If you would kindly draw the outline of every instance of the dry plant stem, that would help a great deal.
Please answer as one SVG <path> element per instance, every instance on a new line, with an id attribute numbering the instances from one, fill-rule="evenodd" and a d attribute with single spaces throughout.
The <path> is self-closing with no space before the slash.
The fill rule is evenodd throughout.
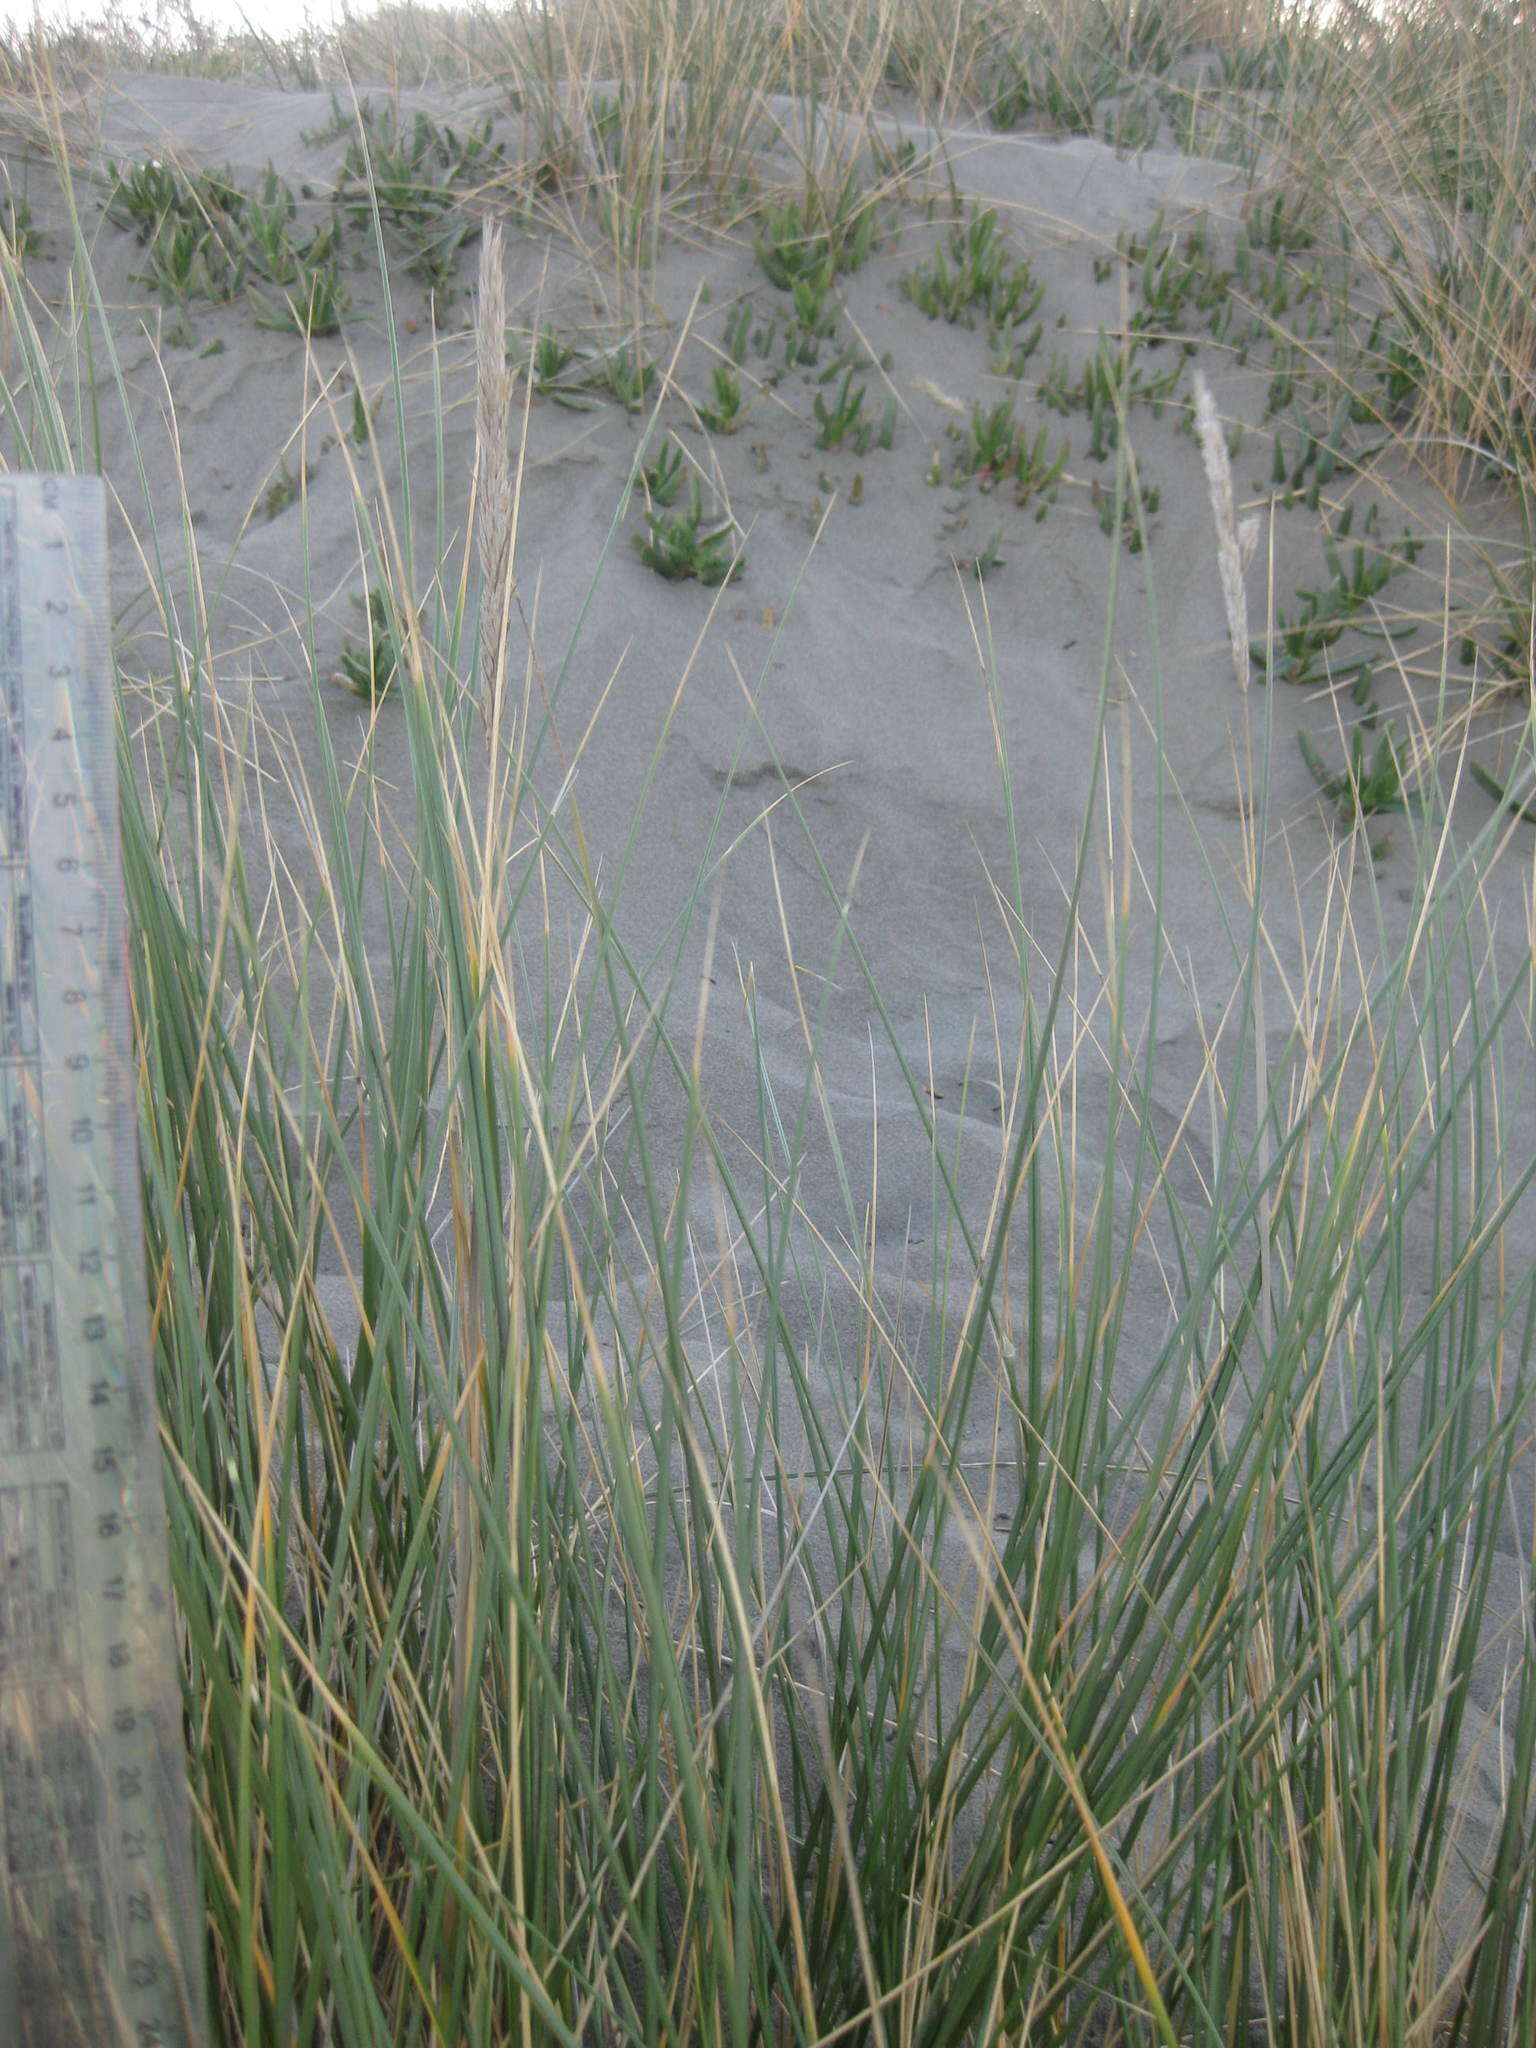
<path id="1" fill-rule="evenodd" d="M 480 575 L 478 654 L 480 711 L 488 733 L 500 726 L 499 705 L 505 682 L 506 646 L 515 596 L 514 555 L 515 497 L 511 450 L 514 373 L 507 359 L 503 235 L 500 224 L 489 224 L 482 233 L 476 330 L 476 457 L 474 520 Z"/>
<path id="2" fill-rule="evenodd" d="M 472 959 L 461 964 L 483 983 L 493 972 L 498 867 L 503 841 L 504 768 L 499 758 L 507 630 L 513 599 L 514 490 L 510 457 L 512 375 L 506 361 L 506 312 L 501 227 L 490 224 L 482 237 L 476 333 L 476 454 L 471 516 L 480 573 L 478 616 L 478 714 L 491 746 L 482 829 L 456 835 L 454 884 L 462 891 L 464 928 L 475 935 Z M 452 1754 L 463 1754 L 474 1724 L 473 1693 L 481 1681 L 476 1600 L 486 1584 L 478 1498 L 493 1476 L 486 1441 L 489 1346 L 496 1345 L 498 1378 L 511 1366 L 506 1351 L 509 1317 L 486 1318 L 490 1287 L 485 1232 L 501 1233 L 504 1218 L 488 1209 L 485 1179 L 466 1162 L 463 1149 L 476 1143 L 475 1131 L 454 1115 L 449 1160 L 461 1332 L 455 1352 L 463 1367 L 450 1429 L 455 1451 L 451 1487 L 452 1547 L 454 1558 L 454 1697 L 450 1718 Z M 488 988 L 471 988 L 460 1014 L 476 1042 L 462 1052 L 471 1075 L 485 1072 L 491 1059 L 495 998 Z M 477 1769 L 464 1769 L 454 1842 L 461 1856 L 470 1847 L 478 1785 Z M 520 1835 L 513 1832 L 510 1903 L 521 1919 L 524 1870 Z M 521 1720 L 517 1686 L 521 1660 L 514 1646 L 508 1661 L 509 1713 Z M 521 2039 L 532 2040 L 532 2017 L 524 1991 L 519 1993 Z M 451 1903 L 444 1921 L 448 1939 L 455 1935 L 458 1909 Z"/>

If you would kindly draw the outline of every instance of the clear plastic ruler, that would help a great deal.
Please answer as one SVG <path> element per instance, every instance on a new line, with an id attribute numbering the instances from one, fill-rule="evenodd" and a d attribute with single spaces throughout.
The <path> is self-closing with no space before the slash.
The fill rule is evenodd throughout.
<path id="1" fill-rule="evenodd" d="M 103 489 L 97 478 L 0 474 L 0 1319 L 0 2043 L 14 2048 L 203 2048 L 201 1906 L 196 1895 L 147 1320 L 121 877 Z"/>

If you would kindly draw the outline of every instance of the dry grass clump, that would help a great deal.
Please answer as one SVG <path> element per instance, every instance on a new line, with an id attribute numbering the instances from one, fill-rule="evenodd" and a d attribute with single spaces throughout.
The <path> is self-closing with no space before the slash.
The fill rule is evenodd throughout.
<path id="1" fill-rule="evenodd" d="M 1421 437 L 1447 472 L 1465 475 L 1481 456 L 1508 463 L 1528 489 L 1536 424 L 1536 314 L 1529 285 L 1536 256 L 1536 194 L 1528 170 L 1536 145 L 1536 24 L 1513 9 L 1407 11 L 1375 48 L 1343 52 L 1317 105 L 1304 149 L 1286 162 L 1292 182 L 1332 207 L 1336 222 L 1352 230 L 1350 247 L 1375 280 L 1389 322 L 1380 346 L 1395 353 L 1394 423 Z"/>
<path id="2" fill-rule="evenodd" d="M 1536 1659 L 1531 1600 L 1535 1274 L 1519 1249 L 1536 1166 L 1506 1141 L 1530 1046 L 1529 978 L 1500 979 L 1480 877 L 1504 819 L 1471 845 L 1413 817 L 1426 893 L 1400 951 L 1375 957 L 1368 877 L 1340 850 L 1293 970 L 1265 924 L 1266 819 L 1251 817 L 1244 893 L 1225 899 L 1234 979 L 1170 1138 L 1157 1009 L 1172 985 L 1159 836 L 1122 808 L 1107 663 L 1060 946 L 1035 948 L 995 674 L 980 661 L 1010 830 L 987 961 L 999 997 L 992 1181 L 965 1187 L 793 789 L 781 814 L 835 932 L 825 983 L 857 992 L 931 1158 L 931 1310 L 915 1336 L 877 1274 L 869 1209 L 811 1205 L 808 1165 L 844 1156 L 822 1075 L 825 1027 L 784 934 L 804 1061 L 769 1056 L 753 978 L 719 989 L 706 867 L 676 909 L 708 964 L 684 1005 L 639 972 L 585 840 L 515 564 L 521 473 L 498 230 L 482 243 L 474 499 L 466 530 L 428 533 L 354 472 L 360 544 L 396 630 L 390 706 L 407 731 L 413 831 L 336 765 L 317 672 L 309 759 L 231 707 L 211 644 L 191 505 L 150 507 L 136 529 L 170 664 L 151 718 L 122 736 L 149 1271 L 214 2000 L 225 2041 L 461 2048 L 1044 2044 L 1481 2048 L 1536 2039 Z M 781 90 L 853 111 L 853 139 L 807 130 L 801 212 L 826 234 L 860 123 L 890 98 L 1070 126 L 1086 89 L 1152 82 L 1305 202 L 1308 235 L 1349 220 L 1399 381 L 1391 430 L 1531 487 L 1525 29 L 1178 1 L 663 6 L 656 0 L 577 0 L 524 18 L 387 11 L 287 45 L 137 42 L 120 23 L 57 45 L 61 59 L 501 82 L 611 214 L 609 240 L 634 273 L 686 206 L 754 207 L 743 181 Z M 77 407 L 5 257 L 13 437 L 36 466 L 88 461 Z M 1235 660 L 1247 676 L 1242 533 L 1214 406 L 1200 404 Z M 711 1005 L 737 1002 L 754 1114 L 727 1123 L 711 1097 Z M 284 868 L 261 825 L 280 776 L 308 837 Z M 104 338 L 92 398 L 132 416 L 133 391 Z M 1154 1341 L 1132 1341 L 1129 1307 L 1151 1276 L 1161 1312 Z M 1135 1017 L 1124 965 L 1136 947 L 1156 964 Z M 76 361 L 95 287 L 81 247 Z M 1217 83 L 1174 75 L 1204 48 Z"/>

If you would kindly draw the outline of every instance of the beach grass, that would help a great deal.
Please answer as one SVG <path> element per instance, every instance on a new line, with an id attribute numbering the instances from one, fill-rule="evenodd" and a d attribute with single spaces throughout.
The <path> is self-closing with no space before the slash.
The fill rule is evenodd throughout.
<path id="1" fill-rule="evenodd" d="M 715 948 L 717 880 L 734 851 L 721 808 L 660 956 L 636 958 L 617 907 L 626 875 L 593 859 L 554 711 L 576 646 L 544 648 L 516 572 L 527 380 L 508 368 L 498 233 L 478 243 L 476 468 L 466 525 L 446 536 L 370 467 L 408 401 L 400 352 L 373 426 L 347 436 L 368 594 L 362 695 L 408 733 L 410 834 L 380 784 L 337 758 L 316 644 L 304 749 L 271 787 L 259 698 L 222 689 L 193 511 L 115 478 L 170 659 L 151 693 L 125 675 L 121 755 L 150 1302 L 213 2010 L 227 2043 L 679 2045 L 1171 2043 L 1503 2048 L 1536 2042 L 1536 1610 L 1531 1602 L 1535 1269 L 1520 1229 L 1536 1167 L 1503 1137 L 1530 1070 L 1531 983 L 1496 949 L 1482 877 L 1525 826 L 1505 809 L 1470 836 L 1431 804 L 1402 809 L 1418 890 L 1406 944 L 1380 948 L 1368 835 L 1339 835 L 1298 979 L 1268 944 L 1277 842 L 1261 773 L 1240 886 L 1205 876 L 1236 986 L 1176 1132 L 1161 1122 L 1158 1011 L 1182 992 L 1163 932 L 1163 823 L 1126 809 L 1112 639 L 1123 556 L 1110 552 L 1096 723 L 1055 929 L 1034 931 L 985 590 L 967 594 L 1009 841 L 983 946 L 999 1027 L 966 1068 L 997 1134 L 995 1172 L 979 1185 L 861 943 L 855 886 L 826 863 L 803 790 L 779 775 L 775 827 L 820 888 L 831 942 L 804 980 L 785 924 L 802 1059 L 792 1076 L 762 1043 L 757 971 Z M 311 86 L 357 79 L 504 87 L 538 147 L 505 183 L 520 212 L 631 283 L 698 220 L 809 250 L 829 294 L 857 223 L 943 167 L 869 160 L 873 116 L 896 98 L 935 117 L 1092 127 L 1106 98 L 1142 89 L 1191 143 L 1250 162 L 1274 259 L 1352 264 L 1349 313 L 1304 348 L 1322 403 L 1458 491 L 1490 494 L 1525 546 L 1493 548 L 1459 625 L 1527 715 L 1536 530 L 1536 186 L 1528 172 L 1536 23 L 1491 5 L 1362 13 L 1184 1 L 679 6 L 595 0 L 514 16 L 391 9 L 291 41 L 102 27 L 7 45 L 7 122 L 48 146 L 76 70 L 119 63 Z M 10 460 L 92 468 L 91 409 L 131 405 L 82 234 L 71 309 L 51 326 L 4 249 Z M 856 988 L 931 1160 L 931 1211 L 913 1222 L 924 1316 L 876 1270 L 875 1211 L 821 1078 L 832 986 Z M 632 391 L 638 432 L 597 574 L 662 476 L 668 367 Z M 1142 491 L 1126 446 L 1133 344 L 1115 343 L 1106 531 L 1146 534 Z M 750 1116 L 722 1116 L 710 1089 L 713 1020 L 729 1009 L 751 1052 Z M 281 799 L 307 820 L 303 863 L 275 854 L 263 809 Z M 1156 1355 L 1136 1355 L 1130 1307 L 1150 1281 L 1166 1308 Z M 1397 808 L 1411 748 L 1376 741 L 1377 795 Z M 794 190 L 758 179 L 764 135 L 790 144 Z M 1455 733 L 1437 726 L 1413 761 L 1455 760 Z M 383 252 L 388 222 L 373 183 L 359 213 Z M 1267 349 L 1292 332 L 1254 293 Z M 1265 760 L 1277 683 L 1254 712 Z M 301 462 L 283 516 L 307 517 Z"/>

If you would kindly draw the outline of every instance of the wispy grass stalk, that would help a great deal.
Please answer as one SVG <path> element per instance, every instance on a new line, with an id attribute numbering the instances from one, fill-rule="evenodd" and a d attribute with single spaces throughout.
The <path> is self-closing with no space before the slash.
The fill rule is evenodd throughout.
<path id="1" fill-rule="evenodd" d="M 659 1016 L 624 1021 L 638 988 L 600 903 L 584 900 L 601 974 L 557 995 L 596 1134 L 625 1103 L 625 1134 L 581 1140 L 549 1048 L 529 1047 L 512 994 L 523 974 L 455 825 L 450 737 L 422 690 L 425 856 L 409 883 L 393 1028 L 376 1044 L 338 949 L 339 1040 L 292 1106 L 293 1045 L 274 993 L 220 991 L 212 959 L 141 864 L 143 1014 L 168 1127 L 153 1138 L 156 1243 L 197 1252 L 171 1265 L 165 1370 L 223 1424 L 176 1432 L 204 1525 L 183 1525 L 182 1598 L 205 1611 L 193 1693 L 236 1739 L 229 1811 L 261 1810 L 261 1835 L 223 1833 L 221 1770 L 203 1787 L 210 1839 L 238 1847 L 240 1918 L 227 1953 L 270 1962 L 226 1984 L 226 2010 L 290 2025 L 297 1943 L 337 1949 L 337 1982 L 313 2012 L 352 2038 L 664 2040 L 679 2026 L 741 2043 L 791 2020 L 811 2040 L 849 2024 L 920 2042 L 1119 2014 L 1170 2012 L 1158 2035 L 1238 2039 L 1254 1998 L 1272 2026 L 1364 2040 L 1453 2014 L 1460 1976 L 1425 1960 L 1450 1879 L 1462 1740 L 1501 1515 L 1530 1425 L 1519 1328 L 1530 1284 L 1488 1319 L 1481 1273 L 1520 1185 L 1459 1187 L 1456 1128 L 1483 1100 L 1498 1008 L 1444 1038 L 1434 932 L 1359 1026 L 1298 1047 L 1307 1093 L 1283 1109 L 1270 1172 L 1235 1165 L 1223 1211 L 1188 1210 L 1134 1113 L 1153 1083 L 1110 1047 L 1107 1081 L 1132 1104 L 1125 1133 L 1169 1208 L 1181 1275 L 1162 1351 L 1127 1381 L 1114 1340 L 1133 1285 L 1110 1164 L 1095 1187 L 1067 1104 L 1093 1075 L 1094 983 L 1078 979 L 1066 1049 L 1036 1035 L 1005 1113 L 1014 1138 L 973 1257 L 954 1245 L 965 1317 L 912 1353 L 870 1281 L 795 1193 L 815 1135 L 764 1079 L 766 1213 Z M 363 1244 L 356 1353 L 312 1305 L 341 1199 Z M 274 1408 L 234 1217 L 255 1212 L 283 1332 L 285 1412 Z M 223 1526 L 240 1530 L 236 1667 L 221 1680 L 221 1578 L 186 1577 Z M 1416 1311 L 1400 1279 L 1421 1186 L 1437 1220 L 1432 1306 Z M 824 1324 L 819 1359 L 795 1335 L 825 1292 L 848 1291 L 868 1378 Z M 647 1133 L 676 1086 L 686 1115 L 681 1187 L 660 1180 Z M 365 1174 L 350 1165 L 340 1076 L 374 1073 Z M 1254 1227 L 1267 1198 L 1275 1247 L 1266 1344 L 1255 1351 Z M 1020 1243 L 1009 1227 L 1040 1143 L 1059 1194 Z M 996 1467 L 984 1518 L 964 1451 L 982 1415 L 1001 1423 Z M 713 1247 L 688 1227 L 687 1179 L 716 1179 L 724 1217 Z M 1401 1040 L 1407 999 L 1424 1005 L 1407 1054 L 1430 1061 L 1439 1108 L 1420 1107 Z M 457 1255 L 445 1271 L 432 1211 L 445 1162 Z M 962 1537 L 984 1600 L 957 1604 L 949 1556 Z M 1021 1340 L 1037 1356 L 1040 1399 L 1024 1403 L 1009 1356 Z M 1011 1292 L 1018 1261 L 1044 1324 L 1022 1332 Z M 1526 1658 L 1505 1710 L 1520 1729 L 1532 1713 Z M 930 1446 L 908 1466 L 903 1415 Z M 740 1418 L 721 1436 L 713 1381 Z"/>
<path id="2" fill-rule="evenodd" d="M 506 827 L 459 807 L 467 764 L 450 641 L 410 664 L 419 852 L 397 884 L 389 1009 L 346 933 L 358 880 L 320 865 L 281 907 L 246 896 L 238 795 L 216 727 L 185 736 L 206 762 L 197 889 L 165 867 L 160 826 L 130 804 L 151 1223 L 178 1546 L 221 2000 L 232 2032 L 375 2040 L 821 2039 L 845 2029 L 917 2043 L 1101 2027 L 1130 2039 L 1405 2038 L 1428 2020 L 1461 2036 L 1525 1968 L 1523 1938 L 1485 1885 L 1522 1862 L 1522 1788 L 1509 1781 L 1496 1849 L 1476 1852 L 1469 1941 L 1446 1952 L 1462 1782 L 1488 1619 L 1492 1563 L 1529 1438 L 1529 1275 L 1488 1298 L 1484 1280 L 1531 1172 L 1498 1160 L 1495 1061 L 1516 991 L 1488 989 L 1454 871 L 1411 948 L 1354 1015 L 1333 994 L 1356 940 L 1344 906 L 1267 1097 L 1244 1112 L 1219 1077 L 1251 1066 L 1243 1046 L 1212 1046 L 1224 1177 L 1196 1201 L 1147 1131 L 1156 1049 L 1132 1055 L 1114 965 L 1159 908 L 1112 883 L 1116 950 L 1100 955 L 1075 916 L 1047 980 L 1021 951 L 1027 1026 L 1015 1056 L 999 1046 L 1005 1147 L 981 1213 L 936 1178 L 936 1298 L 954 1305 L 913 1345 L 860 1253 L 865 1217 L 818 1217 L 799 1190 L 836 1127 L 760 1069 L 757 1159 L 709 1117 L 696 1053 L 646 996 L 580 853 L 543 817 L 521 883 L 495 858 Z M 1167 1332 L 1134 1372 L 1119 1348 L 1154 1210 L 1166 1214 Z M 1077 1122 L 1100 1085 L 1124 1106 L 1097 1174 Z M 590 955 L 559 972 L 549 902 L 569 886 Z M 1535 1712 L 1525 1649 L 1500 1702 L 1518 1749 Z M 652 1151 L 658 1117 L 681 1115 L 683 1147 L 665 1177 Z M 341 847 L 351 808 L 338 783 L 311 793 Z M 713 1241 L 689 1222 L 692 1182 L 715 1188 Z M 1406 1286 L 1421 1219 L 1430 1224 L 1428 1294 Z M 528 1010 L 519 993 L 541 955 L 556 984 Z M 358 1303 L 357 1336 L 338 1326 L 331 1272 Z M 290 994 L 259 961 L 307 962 Z M 526 759 L 505 798 L 538 805 Z M 1264 1245 L 1270 1323 L 1255 1341 Z M 842 972 L 863 957 L 845 914 Z M 809 1074 L 824 1025 L 806 1015 Z"/>

